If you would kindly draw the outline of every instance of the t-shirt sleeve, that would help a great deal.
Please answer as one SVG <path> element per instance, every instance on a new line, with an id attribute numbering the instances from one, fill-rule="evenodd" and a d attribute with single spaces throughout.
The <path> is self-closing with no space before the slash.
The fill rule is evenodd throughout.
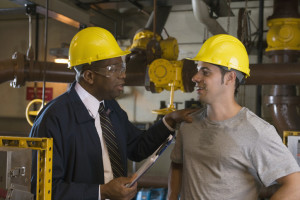
<path id="1" fill-rule="evenodd" d="M 174 148 L 173 149 L 170 155 L 171 160 L 175 163 L 183 163 L 183 151 L 182 147 L 183 149 L 182 142 L 182 135 L 180 130 L 178 130 L 176 135 Z"/>
<path id="2" fill-rule="evenodd" d="M 270 186 L 273 182 L 277 180 L 277 179 L 295 172 L 300 171 L 299 165 L 298 164 L 288 149 L 283 143 L 280 137 L 277 133 L 275 129 L 272 125 L 270 125 L 264 129 L 264 132 L 260 134 L 255 147 L 253 149 L 251 154 L 253 163 L 257 171 L 259 177 L 262 182 L 266 187 Z"/>

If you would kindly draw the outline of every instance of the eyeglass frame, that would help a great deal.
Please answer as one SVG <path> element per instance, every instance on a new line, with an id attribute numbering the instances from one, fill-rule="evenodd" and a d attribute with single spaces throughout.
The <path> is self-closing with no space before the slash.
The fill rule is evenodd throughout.
<path id="1" fill-rule="evenodd" d="M 92 69 L 90 70 L 97 74 L 104 76 L 108 78 L 116 74 L 118 77 L 122 75 L 124 73 L 125 75 L 126 71 L 126 63 L 124 62 L 121 63 L 109 65 L 105 67 L 97 67 L 97 70 Z M 116 67 L 119 65 L 121 64 L 121 68 L 119 69 Z M 100 71 L 102 70 L 103 72 Z M 106 71 L 103 71 L 104 70 Z"/>

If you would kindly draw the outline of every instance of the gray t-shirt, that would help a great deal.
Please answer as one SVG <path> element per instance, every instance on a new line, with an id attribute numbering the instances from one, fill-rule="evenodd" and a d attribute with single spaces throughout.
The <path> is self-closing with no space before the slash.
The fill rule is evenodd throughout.
<path id="1" fill-rule="evenodd" d="M 257 199 L 260 187 L 264 184 L 266 186 L 270 185 L 279 178 L 295 172 L 300 171 L 299 166 L 287 148 L 282 142 L 274 127 L 257 116 L 252 112 L 246 108 L 242 108 L 238 114 L 232 118 L 224 121 L 219 122 L 208 120 L 206 116 L 206 109 L 197 112 L 193 114 L 193 123 L 182 123 L 176 138 L 176 143 L 171 154 L 171 160 L 176 163 L 183 163 L 183 174 L 182 181 L 181 200 L 240 200 L 253 200 Z"/>

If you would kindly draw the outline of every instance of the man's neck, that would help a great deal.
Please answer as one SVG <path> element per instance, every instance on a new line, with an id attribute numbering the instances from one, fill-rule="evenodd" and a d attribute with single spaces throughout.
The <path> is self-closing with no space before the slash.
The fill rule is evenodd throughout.
<path id="1" fill-rule="evenodd" d="M 213 121 L 223 121 L 231 118 L 238 114 L 238 112 L 243 108 L 235 101 L 231 101 L 233 102 L 229 102 L 223 103 L 225 102 L 220 103 L 208 104 L 207 107 L 207 118 Z"/>

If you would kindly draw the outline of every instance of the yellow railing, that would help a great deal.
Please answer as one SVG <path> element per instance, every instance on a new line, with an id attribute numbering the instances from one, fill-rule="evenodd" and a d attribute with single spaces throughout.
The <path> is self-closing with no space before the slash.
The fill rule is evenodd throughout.
<path id="1" fill-rule="evenodd" d="M 53 149 L 53 138 L 38 138 L 18 137 L 14 137 L 0 136 L 0 147 L 7 147 L 24 148 L 28 149 L 37 150 L 37 181 L 36 192 L 37 190 L 36 200 L 51 200 L 52 186 L 52 171 Z"/>
<path id="2" fill-rule="evenodd" d="M 287 137 L 290 136 L 300 136 L 300 132 L 298 131 L 283 131 L 283 142 L 286 146 L 287 144 Z"/>

